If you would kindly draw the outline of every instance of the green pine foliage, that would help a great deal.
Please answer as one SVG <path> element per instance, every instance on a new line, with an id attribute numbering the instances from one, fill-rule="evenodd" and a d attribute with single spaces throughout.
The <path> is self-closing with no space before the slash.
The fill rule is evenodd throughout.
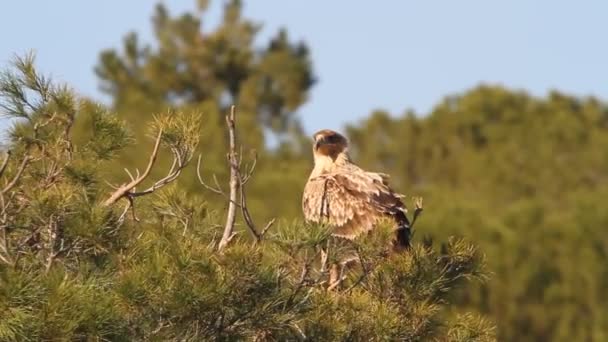
<path id="1" fill-rule="evenodd" d="M 121 48 L 102 51 L 96 72 L 112 102 L 109 108 L 75 96 L 36 72 L 31 57 L 17 59 L 14 67 L 1 74 L 2 114 L 13 119 L 4 150 L 10 152 L 0 174 L 0 226 L 5 236 L 0 244 L 0 340 L 82 339 L 135 340 L 424 340 L 451 341 L 492 340 L 517 341 L 604 341 L 608 339 L 608 269 L 605 200 L 608 196 L 608 103 L 597 98 L 572 96 L 554 91 L 543 97 L 485 84 L 444 98 L 428 113 L 374 111 L 363 121 L 346 126 L 352 158 L 365 169 L 391 174 L 391 185 L 402 194 L 424 196 L 427 210 L 416 227 L 412 252 L 396 256 L 385 251 L 390 234 L 387 227 L 352 243 L 332 239 L 326 229 L 301 223 L 301 194 L 312 165 L 310 139 L 301 132 L 297 110 L 305 103 L 315 79 L 309 49 L 281 30 L 264 43 L 258 35 L 260 25 L 242 16 L 241 1 L 227 1 L 221 23 L 214 28 L 205 25 L 206 0 L 200 0 L 197 11 L 176 16 L 160 5 L 153 16 L 155 42 L 142 42 L 135 33 L 127 35 Z M 226 113 L 231 103 L 238 106 L 239 153 L 246 164 L 257 155 L 256 173 L 247 184 L 247 206 L 258 227 L 276 217 L 277 222 L 258 244 L 239 217 L 236 236 L 223 253 L 217 252 L 228 204 L 226 198 L 200 185 L 194 163 L 201 155 L 200 176 L 213 185 L 214 175 L 225 193 L 228 185 Z M 168 174 L 176 152 L 188 164 L 171 184 L 135 199 L 133 212 L 124 197 L 110 207 L 102 205 L 117 186 L 131 181 L 123 169 L 144 171 L 161 127 L 161 150 L 148 178 L 136 190 L 143 191 Z M 356 258 L 345 270 L 342 284 L 328 292 L 329 266 Z M 269 135 L 276 146 L 268 148 Z"/>
<path id="2" fill-rule="evenodd" d="M 394 176 L 393 181 L 396 186 L 424 196 L 427 203 L 432 203 L 433 215 L 425 216 L 424 231 L 437 239 L 444 239 L 450 235 L 470 237 L 487 253 L 489 267 L 493 273 L 491 280 L 474 290 L 460 293 L 455 299 L 460 307 L 474 308 L 497 321 L 499 339 L 511 341 L 565 341 L 580 340 L 603 341 L 608 333 L 608 301 L 604 291 L 608 279 L 605 267 L 607 240 L 603 230 L 608 222 L 603 203 L 608 193 L 607 182 L 608 159 L 604 148 L 608 143 L 608 105 L 594 98 L 577 98 L 554 91 L 544 99 L 494 86 L 480 86 L 461 95 L 448 97 L 427 116 L 419 117 L 408 113 L 399 117 L 378 110 L 360 124 L 349 126 L 348 133 L 354 145 L 353 155 L 363 166 L 382 170 Z"/>
<path id="3" fill-rule="evenodd" d="M 242 229 L 224 250 L 218 251 L 223 213 L 209 208 L 208 201 L 225 201 L 201 190 L 192 195 L 176 182 L 165 186 L 158 181 L 148 190 L 137 189 L 113 202 L 108 200 L 125 185 L 107 185 L 104 176 L 122 150 L 136 141 L 125 122 L 98 104 L 77 97 L 66 87 L 57 85 L 35 72 L 33 57 L 17 58 L 12 68 L 3 74 L 0 86 L 3 113 L 13 119 L 0 181 L 0 341 L 100 340 L 121 341 L 143 340 L 234 341 L 336 340 L 351 341 L 385 340 L 494 341 L 493 325 L 483 317 L 450 307 L 452 293 L 457 289 L 486 279 L 484 256 L 473 245 L 454 238 L 436 247 L 429 241 L 416 245 L 408 253 L 394 254 L 390 252 L 391 227 L 383 227 L 373 234 L 351 242 L 333 238 L 328 228 L 281 220 L 260 241 L 250 238 Z M 150 124 L 147 153 L 152 154 L 154 143 L 177 159 L 174 169 L 192 160 L 204 123 L 199 115 L 172 111 L 157 116 Z M 337 264 L 348 264 L 341 269 L 339 285 L 329 288 L 330 268 Z M 124 183 L 147 173 L 143 170 L 123 176 Z M 72 134 L 76 121 L 82 120 L 80 133 Z M 151 168 L 166 167 L 151 160 Z"/>

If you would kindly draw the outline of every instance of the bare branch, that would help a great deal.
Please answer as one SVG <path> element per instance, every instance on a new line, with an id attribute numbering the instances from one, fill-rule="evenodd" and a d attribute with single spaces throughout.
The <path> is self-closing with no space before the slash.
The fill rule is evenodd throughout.
<path id="1" fill-rule="evenodd" d="M 347 278 L 345 277 L 347 276 L 343 275 L 343 272 L 341 268 L 339 272 L 337 269 L 338 265 L 334 265 L 334 267 L 332 267 L 331 273 L 334 273 L 335 275 L 331 277 L 330 283 L 327 289 L 327 291 L 332 291 L 337 287 L 342 284 L 342 282 Z M 339 275 L 336 274 L 340 273 L 339 274 Z"/>
<path id="2" fill-rule="evenodd" d="M 246 203 L 246 192 L 244 188 L 241 183 L 241 209 L 243 217 L 247 226 L 255 238 L 258 243 L 261 239 L 261 235 L 258 232 L 248 210 Z"/>
<path id="3" fill-rule="evenodd" d="M 1 177 L 6 169 L 7 166 L 11 155 L 11 151 L 9 149 L 6 153 L 6 157 L 3 162 L 1 166 L 0 167 L 0 177 Z"/>
<path id="4" fill-rule="evenodd" d="M 422 212 L 423 210 L 423 205 L 422 203 L 423 199 L 422 197 L 418 197 L 414 199 L 415 203 L 415 209 L 413 214 L 413 218 L 411 224 L 410 223 L 410 228 L 414 226 L 414 224 L 419 216 Z"/>
<path id="5" fill-rule="evenodd" d="M 12 187 L 14 187 L 22 175 L 22 174 L 30 159 L 31 159 L 29 155 L 25 155 L 21 163 L 17 172 L 11 181 L 2 189 L 1 193 L 4 194 L 9 191 Z"/>
<path id="6" fill-rule="evenodd" d="M 48 249 L 47 253 L 48 253 L 46 260 L 45 273 L 48 273 L 50 270 L 56 257 L 60 255 L 65 249 L 64 244 L 65 242 L 60 233 L 58 219 L 55 215 L 51 214 L 47 224 L 48 228 L 48 233 L 49 239 L 48 244 L 46 248 Z"/>
<path id="7" fill-rule="evenodd" d="M 232 203 L 236 206 L 240 208 L 241 204 L 235 201 L 230 201 L 230 198 L 221 187 L 217 178 L 217 177 L 214 173 L 212 177 L 215 185 L 216 186 L 212 186 L 206 183 L 203 179 L 200 172 L 201 156 L 199 155 L 197 163 L 197 177 L 201 185 L 208 190 L 212 192 L 222 196 L 227 200 Z"/>
<path id="8" fill-rule="evenodd" d="M 136 214 L 134 203 L 134 202 L 133 198 L 129 197 L 127 197 L 129 204 L 130 209 L 131 207 L 132 216 L 133 220 L 137 222 L 139 222 L 140 221 Z"/>
<path id="9" fill-rule="evenodd" d="M 242 177 L 241 180 L 242 185 L 245 185 L 251 178 L 252 177 L 256 167 L 257 163 L 257 153 L 254 153 L 254 156 L 252 164 L 247 171 L 245 175 L 245 176 Z"/>
<path id="10" fill-rule="evenodd" d="M 126 216 L 131 206 L 132 201 L 128 201 L 128 202 L 120 216 L 119 215 L 118 222 L 120 226 L 123 223 Z"/>
<path id="11" fill-rule="evenodd" d="M 197 163 L 197 167 L 196 172 L 197 170 L 197 176 L 200 184 L 204 186 L 207 189 L 215 193 L 226 196 L 227 197 L 223 190 L 218 185 L 215 187 L 209 185 L 205 183 L 201 175 L 200 169 L 201 161 L 201 155 L 199 155 Z M 216 183 L 217 185 L 217 180 L 214 175 L 214 179 L 216 179 Z"/>
<path id="12" fill-rule="evenodd" d="M 236 217 L 236 208 L 237 194 L 240 183 L 236 152 L 236 140 L 235 117 L 235 106 L 233 105 L 230 110 L 230 114 L 226 116 L 226 121 L 229 132 L 229 149 L 230 179 L 229 186 L 230 184 L 230 192 L 229 199 L 230 199 L 226 221 L 222 238 L 217 249 L 222 250 L 229 243 L 233 235 L 234 226 Z"/>
<path id="13" fill-rule="evenodd" d="M 216 188 L 221 189 L 221 185 L 220 187 L 219 182 L 216 175 L 214 173 L 213 177 L 214 183 L 216 186 Z"/>
<path id="14" fill-rule="evenodd" d="M 276 219 L 277 218 L 274 218 L 270 220 L 263 229 L 261 233 L 262 238 L 264 237 L 267 232 L 272 226 L 275 223 Z"/>
<path id="15" fill-rule="evenodd" d="M 146 169 L 142 175 L 132 180 L 130 183 L 124 184 L 117 189 L 104 203 L 105 207 L 113 204 L 121 198 L 127 196 L 131 190 L 143 181 L 149 174 L 157 158 L 163 130 L 160 129 L 157 137 L 155 143 L 154 148 L 151 155 Z"/>
<path id="16" fill-rule="evenodd" d="M 290 299 L 290 301 L 291 301 L 303 286 L 310 271 L 310 267 L 312 262 L 312 259 L 308 261 L 303 265 L 299 280 L 295 290 Z"/>
<path id="17" fill-rule="evenodd" d="M 115 190 L 117 190 L 119 187 L 115 185 L 112 184 L 106 180 L 103 181 L 107 184 L 107 185 Z"/>
<path id="18" fill-rule="evenodd" d="M 130 172 L 127 168 L 124 168 L 124 170 L 128 175 L 130 177 L 131 181 L 134 181 L 136 179 Z M 137 172 L 138 174 L 140 173 L 138 172 Z"/>
<path id="19" fill-rule="evenodd" d="M 362 283 L 364 279 L 368 276 L 369 272 L 365 264 L 365 261 L 362 256 L 359 247 L 356 247 L 355 250 L 357 254 L 357 257 L 360 263 L 362 269 L 362 273 L 358 279 L 345 291 L 349 292 Z"/>
<path id="20" fill-rule="evenodd" d="M 247 206 L 245 185 L 253 175 L 257 162 L 257 153 L 254 157 L 250 167 L 245 167 L 247 172 L 243 175 L 241 172 L 241 167 L 243 160 L 242 145 L 239 152 L 236 151 L 236 122 L 235 117 L 236 107 L 232 105 L 229 114 L 225 117 L 229 135 L 229 150 L 227 154 L 227 160 L 230 168 L 229 191 L 228 196 L 219 184 L 217 177 L 213 175 L 215 186 L 211 186 L 204 181 L 200 171 L 201 159 L 200 154 L 197 163 L 197 176 L 201 185 L 207 189 L 228 199 L 228 210 L 222 238 L 217 248 L 221 250 L 228 244 L 228 239 L 233 233 L 236 217 L 236 209 L 240 208 L 245 222 L 257 242 L 260 242 L 270 227 L 274 224 L 275 220 L 273 219 L 265 225 L 261 233 L 256 227 Z M 240 199 L 237 203 L 237 196 L 240 190 Z"/>
<path id="21" fill-rule="evenodd" d="M 328 252 L 329 247 L 329 243 L 328 241 L 327 252 L 325 248 L 321 248 L 320 252 L 321 256 L 321 266 L 319 272 L 319 273 L 324 274 L 326 271 L 327 273 L 327 267 L 329 256 L 329 250 Z"/>
<path id="22" fill-rule="evenodd" d="M 105 206 L 109 206 L 124 197 L 129 201 L 123 210 L 118 220 L 121 225 L 130 209 L 131 211 L 133 220 L 139 223 L 139 219 L 136 214 L 135 204 L 134 199 L 138 197 L 150 194 L 170 183 L 176 180 L 192 158 L 190 151 L 191 147 L 183 148 L 179 145 L 169 146 L 173 156 L 173 162 L 166 176 L 156 181 L 148 188 L 142 191 L 136 191 L 137 186 L 148 177 L 157 158 L 160 144 L 163 132 L 163 129 L 161 128 L 155 141 L 155 144 L 147 166 L 143 173 L 140 173 L 139 169 L 135 168 L 135 177 L 127 168 L 125 171 L 131 180 L 129 183 L 121 185 L 117 188 L 110 184 L 108 184 L 116 190 L 104 203 Z"/>
<path id="23" fill-rule="evenodd" d="M 270 227 L 274 224 L 275 220 L 274 218 L 268 222 L 261 232 L 258 232 L 257 228 L 256 228 L 252 218 L 247 207 L 246 200 L 246 191 L 243 183 L 241 183 L 241 201 L 240 205 L 243 217 L 247 226 L 254 236 L 256 240 L 256 242 L 260 242 Z"/>
<path id="24" fill-rule="evenodd" d="M 6 264 L 10 265 L 14 265 L 14 263 L 10 255 L 9 247 L 8 244 L 7 231 L 7 227 L 6 225 L 2 225 L 1 230 L 2 228 L 2 239 L 0 242 L 0 260 Z"/>
<path id="25" fill-rule="evenodd" d="M 137 192 L 133 191 L 129 196 L 132 197 L 136 197 L 145 195 L 149 194 L 170 183 L 177 179 L 183 169 L 191 160 L 191 155 L 187 160 L 183 161 L 180 152 L 175 148 L 171 148 L 174 156 L 174 160 L 170 169 L 167 175 L 163 178 L 155 182 L 152 186 L 145 190 L 141 192 Z"/>

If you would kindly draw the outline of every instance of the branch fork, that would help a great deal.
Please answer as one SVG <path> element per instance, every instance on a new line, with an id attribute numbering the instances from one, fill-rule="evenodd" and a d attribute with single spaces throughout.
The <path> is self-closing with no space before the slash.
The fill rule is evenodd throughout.
<path id="1" fill-rule="evenodd" d="M 228 194 L 222 189 L 215 175 L 213 177 L 214 185 L 210 185 L 204 182 L 200 172 L 201 159 L 199 155 L 197 166 L 197 173 L 198 179 L 202 186 L 215 193 L 224 196 L 228 201 L 228 210 L 222 238 L 218 246 L 219 251 L 225 248 L 234 236 L 234 230 L 237 208 L 240 208 L 244 221 L 257 242 L 261 241 L 268 230 L 274 224 L 275 218 L 268 222 L 260 232 L 256 227 L 247 206 L 246 193 L 245 185 L 249 182 L 254 173 L 257 162 L 257 155 L 255 155 L 250 166 L 245 168 L 245 173 L 241 172 L 242 160 L 242 147 L 240 153 L 236 151 L 236 108 L 233 104 L 230 109 L 230 113 L 225 117 L 229 135 L 229 150 L 227 157 L 230 170 L 229 189 Z M 240 199 L 236 198 L 240 195 Z"/>
<path id="2" fill-rule="evenodd" d="M 131 181 L 123 184 L 117 187 L 107 183 L 116 190 L 103 202 L 103 206 L 111 206 L 124 197 L 128 202 L 119 219 L 122 222 L 130 208 L 134 220 L 139 221 L 135 211 L 134 200 L 138 197 L 148 195 L 177 179 L 181 172 L 190 161 L 191 156 L 186 155 L 176 147 L 171 147 L 171 151 L 173 155 L 173 161 L 169 171 L 166 176 L 154 182 L 152 186 L 142 191 L 137 191 L 136 187 L 140 185 L 150 174 L 154 166 L 158 156 L 163 130 L 161 127 L 156 137 L 153 150 L 150 156 L 146 169 L 141 174 L 137 168 L 134 176 L 128 169 L 124 169 Z"/>

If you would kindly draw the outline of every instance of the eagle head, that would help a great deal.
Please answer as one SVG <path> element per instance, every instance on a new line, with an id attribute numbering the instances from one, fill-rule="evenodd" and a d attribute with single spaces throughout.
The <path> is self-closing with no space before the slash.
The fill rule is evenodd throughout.
<path id="1" fill-rule="evenodd" d="M 319 131 L 313 135 L 314 142 L 313 147 L 313 152 L 316 158 L 318 156 L 329 157 L 335 161 L 338 156 L 347 151 L 348 146 L 348 142 L 346 138 L 342 135 L 334 131 L 328 129 L 324 129 Z"/>

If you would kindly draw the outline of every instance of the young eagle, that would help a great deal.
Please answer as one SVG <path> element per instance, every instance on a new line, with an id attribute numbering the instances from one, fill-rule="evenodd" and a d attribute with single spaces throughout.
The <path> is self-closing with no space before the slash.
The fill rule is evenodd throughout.
<path id="1" fill-rule="evenodd" d="M 352 162 L 348 153 L 348 142 L 346 138 L 337 132 L 325 129 L 314 134 L 313 154 L 314 158 L 314 167 L 304 190 L 302 205 L 304 215 L 307 221 L 320 223 L 324 222 L 333 227 L 333 235 L 345 238 L 352 239 L 360 234 L 372 230 L 383 218 L 392 218 L 396 224 L 394 245 L 395 249 L 407 249 L 410 245 L 410 223 L 406 215 L 407 211 L 401 199 L 404 196 L 394 193 L 388 185 L 388 175 L 364 171 Z"/>

